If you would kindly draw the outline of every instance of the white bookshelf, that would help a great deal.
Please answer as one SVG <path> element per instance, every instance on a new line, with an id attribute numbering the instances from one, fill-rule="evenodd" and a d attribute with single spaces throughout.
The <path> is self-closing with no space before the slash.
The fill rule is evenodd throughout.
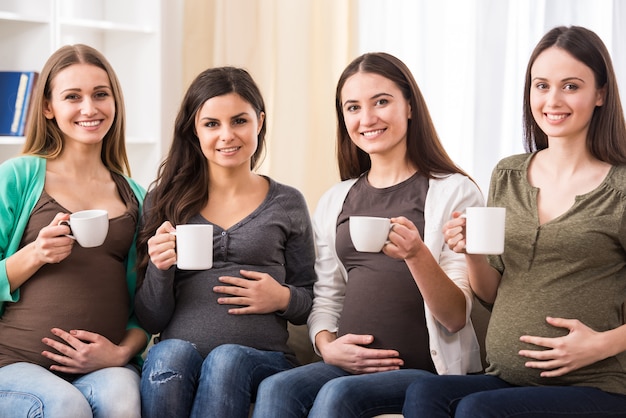
<path id="1" fill-rule="evenodd" d="M 175 116 L 181 97 L 181 78 L 182 0 L 0 0 L 0 70 L 40 71 L 48 56 L 61 46 L 67 44 L 83 43 L 93 46 L 103 53 L 112 64 L 120 80 L 124 94 L 127 116 L 127 146 L 133 177 L 146 187 L 154 179 L 158 165 L 168 149 Z M 0 162 L 16 155 L 21 149 L 24 138 L 0 136 Z"/>

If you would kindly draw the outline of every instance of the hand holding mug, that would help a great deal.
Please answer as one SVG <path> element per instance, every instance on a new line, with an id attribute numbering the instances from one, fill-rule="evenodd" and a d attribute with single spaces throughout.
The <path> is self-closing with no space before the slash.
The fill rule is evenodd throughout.
<path id="1" fill-rule="evenodd" d="M 453 251 L 457 253 L 465 253 L 465 232 L 466 218 L 462 216 L 463 212 L 453 212 L 453 218 L 445 223 L 442 231 L 446 245 Z"/>
<path id="2" fill-rule="evenodd" d="M 444 237 L 449 248 L 456 252 L 465 252 L 469 254 L 489 254 L 496 255 L 504 253 L 505 225 L 506 209 L 502 207 L 468 207 L 465 214 L 461 214 L 457 212 L 453 213 L 454 219 L 446 223 L 444 227 Z"/>
<path id="3" fill-rule="evenodd" d="M 70 255 L 74 244 L 74 240 L 67 237 L 68 227 L 59 223 L 65 220 L 69 219 L 69 214 L 58 213 L 49 225 L 41 229 L 34 243 L 35 252 L 39 261 L 43 264 L 50 263 L 59 263 Z"/>
<path id="4" fill-rule="evenodd" d="M 176 231 L 169 221 L 165 221 L 157 230 L 154 236 L 151 237 L 148 241 L 148 252 L 151 261 L 159 270 L 166 270 L 176 263 L 176 237 L 171 233 Z"/>
<path id="5" fill-rule="evenodd" d="M 425 245 L 419 232 L 414 223 L 405 217 L 396 217 L 390 219 L 392 225 L 387 244 L 383 248 L 384 253 L 393 258 L 405 260 L 416 256 Z"/>

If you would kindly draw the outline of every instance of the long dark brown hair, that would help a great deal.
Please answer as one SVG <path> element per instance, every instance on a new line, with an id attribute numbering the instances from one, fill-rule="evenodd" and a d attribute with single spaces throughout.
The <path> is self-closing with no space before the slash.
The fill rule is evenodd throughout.
<path id="1" fill-rule="evenodd" d="M 218 67 L 208 69 L 199 74 L 191 84 L 186 92 L 175 121 L 173 140 L 166 158 L 159 167 L 157 178 L 152 184 L 148 195 L 149 209 L 143 213 L 143 225 L 138 238 L 138 263 L 140 281 L 143 276 L 143 272 L 148 263 L 147 241 L 166 219 L 176 225 L 185 223 L 204 208 L 209 198 L 208 192 L 210 179 L 207 160 L 202 151 L 195 129 L 195 121 L 196 115 L 206 101 L 214 97 L 235 93 L 254 108 L 258 119 L 265 110 L 265 104 L 260 90 L 248 72 L 244 69 L 232 67 Z M 251 169 L 255 169 L 260 162 L 264 150 L 267 118 L 265 116 L 258 137 L 257 148 L 251 159 Z"/>
<path id="2" fill-rule="evenodd" d="M 22 153 L 52 159 L 58 157 L 62 152 L 64 143 L 63 134 L 59 128 L 56 119 L 47 119 L 44 115 L 44 106 L 51 100 L 52 84 L 58 73 L 74 64 L 90 64 L 102 69 L 107 73 L 109 80 L 115 105 L 115 114 L 113 123 L 103 140 L 101 158 L 105 166 L 110 170 L 116 173 L 130 175 L 130 167 L 127 156 L 125 142 L 125 111 L 124 100 L 120 83 L 113 68 L 104 55 L 92 47 L 82 44 L 62 46 L 49 57 L 39 75 L 33 95 L 33 106 L 30 113 L 29 124 Z"/>
<path id="3" fill-rule="evenodd" d="M 562 49 L 570 54 L 577 60 L 590 68 L 593 72 L 597 89 L 606 88 L 603 106 L 596 106 L 591 119 L 586 141 L 588 149 L 594 157 L 604 162 L 617 165 L 626 163 L 626 126 L 615 73 L 610 55 L 605 45 L 599 36 L 590 30 L 579 26 L 560 26 L 554 28 L 545 34 L 532 52 L 526 71 L 523 110 L 524 136 L 524 145 L 528 152 L 544 149 L 548 147 L 548 137 L 540 128 L 534 119 L 530 105 L 531 75 L 532 66 L 539 55 L 548 48 L 555 47 Z"/>
<path id="4" fill-rule="evenodd" d="M 371 157 L 353 143 L 346 128 L 341 100 L 341 93 L 346 80 L 358 72 L 377 74 L 394 82 L 402 92 L 404 98 L 409 102 L 411 109 L 411 117 L 408 122 L 407 135 L 407 157 L 424 176 L 431 178 L 436 174 L 446 174 L 459 173 L 467 176 L 452 160 L 442 146 L 423 96 L 412 74 L 406 65 L 399 59 L 387 53 L 378 52 L 363 54 L 352 61 L 345 69 L 339 79 L 336 90 L 337 138 L 337 152 L 339 171 L 342 180 L 356 178 L 371 168 Z"/>

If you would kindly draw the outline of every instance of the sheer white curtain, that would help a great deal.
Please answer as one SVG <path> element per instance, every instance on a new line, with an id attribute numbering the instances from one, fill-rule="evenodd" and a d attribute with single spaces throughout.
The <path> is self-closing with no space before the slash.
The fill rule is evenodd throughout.
<path id="1" fill-rule="evenodd" d="M 445 147 L 453 159 L 474 177 L 486 195 L 491 171 L 500 158 L 523 151 L 522 140 L 522 104 L 524 75 L 529 55 L 542 35 L 556 25 L 580 25 L 595 31 L 604 41 L 612 55 L 618 76 L 622 99 L 626 94 L 626 50 L 618 44 L 626 38 L 626 3 L 622 0 L 437 0 L 359 0 L 359 53 L 371 51 L 386 51 L 402 59 L 412 70 L 429 106 L 430 112 Z"/>

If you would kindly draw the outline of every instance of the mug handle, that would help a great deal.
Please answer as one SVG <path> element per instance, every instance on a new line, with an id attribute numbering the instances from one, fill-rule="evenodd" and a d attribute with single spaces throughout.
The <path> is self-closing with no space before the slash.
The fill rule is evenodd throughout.
<path id="1" fill-rule="evenodd" d="M 71 228 L 69 220 L 60 220 L 57 225 L 59 226 L 61 225 L 65 225 L 69 227 L 71 232 Z M 65 236 L 74 240 L 76 240 L 76 238 L 72 235 L 67 234 L 63 236 Z"/>

